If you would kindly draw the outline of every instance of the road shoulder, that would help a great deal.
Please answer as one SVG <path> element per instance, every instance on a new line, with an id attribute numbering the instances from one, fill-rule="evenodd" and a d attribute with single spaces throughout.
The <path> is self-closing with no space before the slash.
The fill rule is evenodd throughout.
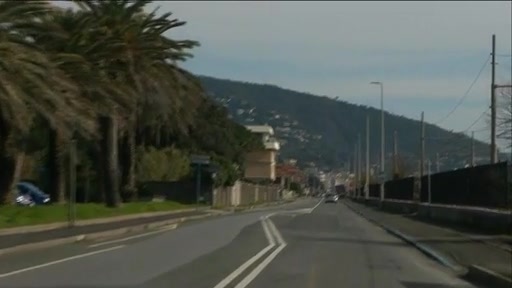
<path id="1" fill-rule="evenodd" d="M 490 245 L 466 236 L 458 231 L 443 227 L 436 226 L 432 224 L 410 218 L 403 215 L 387 213 L 346 199 L 343 203 L 362 216 L 386 229 L 390 233 L 404 240 L 444 265 L 450 267 L 460 274 L 475 271 L 473 264 L 477 266 L 510 279 L 512 272 L 512 265 L 510 252 L 494 245 Z M 465 268 L 461 271 L 459 267 Z M 471 278 L 469 274 L 465 276 Z"/>

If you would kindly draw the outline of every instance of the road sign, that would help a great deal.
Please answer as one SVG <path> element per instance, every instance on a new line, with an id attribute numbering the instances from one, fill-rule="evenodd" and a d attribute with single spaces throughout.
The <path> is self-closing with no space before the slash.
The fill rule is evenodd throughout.
<path id="1" fill-rule="evenodd" d="M 206 165 L 210 164 L 210 156 L 206 155 L 200 155 L 193 154 L 190 158 L 192 164 L 195 164 Z"/>

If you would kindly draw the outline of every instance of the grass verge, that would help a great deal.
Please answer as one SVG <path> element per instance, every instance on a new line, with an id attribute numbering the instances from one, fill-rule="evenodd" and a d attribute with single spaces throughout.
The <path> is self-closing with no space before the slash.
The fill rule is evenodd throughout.
<path id="1" fill-rule="evenodd" d="M 68 221 L 68 208 L 67 204 L 58 204 L 54 205 L 28 207 L 10 206 L 0 206 L 0 229 L 22 226 L 63 222 Z M 196 205 L 187 205 L 169 201 L 163 202 L 143 202 L 125 203 L 121 206 L 117 208 L 108 208 L 101 204 L 95 204 L 91 203 L 83 204 L 76 204 L 76 220 L 84 220 L 98 218 L 102 218 L 142 213 L 168 211 L 199 207 Z"/>

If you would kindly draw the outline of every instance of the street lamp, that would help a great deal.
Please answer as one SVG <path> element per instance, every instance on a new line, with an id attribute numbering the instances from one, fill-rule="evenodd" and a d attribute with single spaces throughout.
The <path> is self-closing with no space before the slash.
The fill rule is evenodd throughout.
<path id="1" fill-rule="evenodd" d="M 380 195 L 380 199 L 383 200 L 384 196 L 384 184 L 385 162 L 385 136 L 384 115 L 384 104 L 383 99 L 384 95 L 383 90 L 383 83 L 374 81 L 375 82 L 370 82 L 371 85 L 378 85 L 380 86 L 380 90 L 381 110 L 381 149 L 380 170 L 381 174 L 379 178 L 381 178 Z"/>

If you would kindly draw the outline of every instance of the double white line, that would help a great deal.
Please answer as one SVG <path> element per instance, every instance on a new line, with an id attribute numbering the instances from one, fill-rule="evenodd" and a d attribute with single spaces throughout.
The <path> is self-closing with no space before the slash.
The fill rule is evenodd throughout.
<path id="1" fill-rule="evenodd" d="M 260 218 L 265 235 L 269 243 L 270 244 L 260 251 L 255 255 L 240 266 L 234 271 L 215 286 L 214 288 L 224 288 L 230 284 L 233 280 L 245 271 L 249 267 L 271 250 L 277 245 L 278 247 L 262 261 L 244 278 L 234 287 L 237 288 L 244 288 L 254 280 L 263 270 L 267 266 L 271 263 L 271 262 L 287 245 L 280 233 L 277 229 L 274 224 L 269 218 L 272 214 Z"/>

